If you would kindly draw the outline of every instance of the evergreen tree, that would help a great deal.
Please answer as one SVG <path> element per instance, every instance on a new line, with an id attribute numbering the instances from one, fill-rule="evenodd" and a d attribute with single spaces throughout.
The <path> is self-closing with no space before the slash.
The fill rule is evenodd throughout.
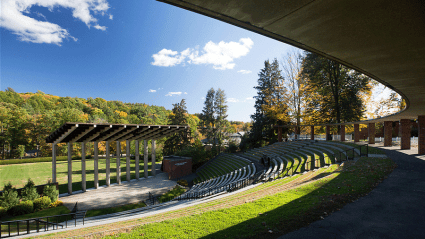
<path id="1" fill-rule="evenodd" d="M 215 110 L 214 106 L 215 98 L 215 91 L 212 87 L 207 93 L 204 104 L 204 109 L 203 107 L 202 113 L 200 117 L 202 126 L 204 127 L 201 132 L 206 138 L 210 140 L 213 145 L 215 145 L 214 127 L 215 125 Z"/>
<path id="2" fill-rule="evenodd" d="M 224 134 L 226 130 L 230 125 L 226 119 L 227 117 L 227 111 L 228 107 L 226 103 L 226 96 L 224 92 L 224 91 L 219 88 L 217 91 L 215 96 L 214 107 L 216 118 L 216 122 L 215 127 L 216 137 L 219 148 L 219 153 L 221 150 L 221 146 L 223 145 L 225 138 L 226 140 L 225 134 Z"/>
<path id="3" fill-rule="evenodd" d="M 253 121 L 250 134 L 250 141 L 253 146 L 259 146 L 276 141 L 277 138 L 275 134 L 275 125 L 287 124 L 289 120 L 288 112 L 288 105 L 285 98 L 286 90 L 284 83 L 284 79 L 279 68 L 279 64 L 276 59 L 271 63 L 265 60 L 265 67 L 259 72 L 258 86 L 253 87 L 257 90 L 257 96 L 254 96 L 255 100 L 255 113 L 251 117 Z"/>
<path id="4" fill-rule="evenodd" d="M 190 135 L 187 131 L 183 130 L 178 132 L 171 136 L 165 141 L 163 150 L 165 155 L 170 155 L 175 153 L 181 150 L 190 143 Z M 171 125 L 188 125 L 187 118 L 187 111 L 186 104 L 183 98 L 180 103 L 174 104 L 173 105 L 172 113 L 169 116 L 170 121 Z"/>

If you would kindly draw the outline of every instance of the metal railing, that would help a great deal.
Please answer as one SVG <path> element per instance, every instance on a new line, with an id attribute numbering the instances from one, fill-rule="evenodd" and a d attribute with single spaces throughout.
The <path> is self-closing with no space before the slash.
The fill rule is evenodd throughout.
<path id="1" fill-rule="evenodd" d="M 73 224 L 75 228 L 77 224 L 77 220 L 81 219 L 84 226 L 84 216 L 81 218 L 77 217 L 81 214 L 78 212 L 73 213 L 57 215 L 20 220 L 8 221 L 0 222 L 1 229 L 0 230 L 0 238 L 16 236 L 44 231 L 55 230 L 59 229 L 59 227 L 64 228 L 71 226 L 67 221 L 72 220 L 75 222 Z"/>

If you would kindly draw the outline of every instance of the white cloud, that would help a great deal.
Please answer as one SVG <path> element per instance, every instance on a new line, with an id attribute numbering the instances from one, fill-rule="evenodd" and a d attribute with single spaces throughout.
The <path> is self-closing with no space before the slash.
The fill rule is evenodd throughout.
<path id="1" fill-rule="evenodd" d="M 169 92 L 169 93 L 164 96 L 167 96 L 180 95 L 183 93 L 181 92 Z"/>
<path id="2" fill-rule="evenodd" d="M 46 21 L 47 21 L 47 19 L 42 13 L 36 12 L 35 12 L 37 16 L 41 17 L 42 18 Z"/>
<path id="3" fill-rule="evenodd" d="M 183 93 L 187 95 L 187 92 L 185 92 Z"/>
<path id="4" fill-rule="evenodd" d="M 149 92 L 154 93 L 156 92 L 156 90 L 150 89 Z"/>
<path id="5" fill-rule="evenodd" d="M 96 25 L 93 27 L 99 30 L 105 31 L 106 30 L 106 26 L 101 26 L 97 24 L 98 25 Z"/>
<path id="6" fill-rule="evenodd" d="M 231 103 L 235 103 L 240 101 L 239 100 L 235 98 L 228 98 L 227 101 Z"/>
<path id="7" fill-rule="evenodd" d="M 113 20 L 113 15 L 111 14 L 109 14 L 109 19 L 112 20 Z"/>
<path id="8" fill-rule="evenodd" d="M 234 60 L 248 54 L 253 45 L 253 41 L 249 38 L 242 38 L 237 42 L 229 42 L 227 43 L 222 41 L 217 44 L 211 41 L 206 44 L 201 52 L 196 48 L 188 48 L 180 53 L 167 49 L 163 49 L 156 54 L 153 54 L 154 62 L 151 63 L 152 65 L 169 67 L 170 66 L 174 66 L 183 63 L 186 58 L 190 58 L 186 62 L 189 64 L 206 64 L 213 65 L 213 68 L 222 70 L 229 69 L 233 69 L 235 65 Z"/>
<path id="9" fill-rule="evenodd" d="M 253 72 L 249 70 L 240 70 L 236 72 L 243 74 L 249 74 Z"/>
<path id="10" fill-rule="evenodd" d="M 71 1 L 67 0 L 2 0 L 1 5 L 0 26 L 11 31 L 18 36 L 19 40 L 27 42 L 40 43 L 51 43 L 59 45 L 64 39 L 71 38 L 76 42 L 77 38 L 71 36 L 67 30 L 56 24 L 47 21 L 39 21 L 23 14 L 24 13 L 30 13 L 31 7 L 35 5 L 48 8 L 51 12 L 56 7 L 64 7 L 72 10 L 73 17 L 78 19 L 85 23 L 89 28 L 93 25 L 95 29 L 104 30 L 107 28 L 96 23 L 99 21 L 90 14 L 93 12 L 103 14 L 110 8 L 106 0 L 75 0 Z M 36 14 L 41 17 L 43 14 Z"/>
<path id="11" fill-rule="evenodd" d="M 246 100 L 254 100 L 254 98 L 253 97 L 250 97 L 246 98 Z"/>

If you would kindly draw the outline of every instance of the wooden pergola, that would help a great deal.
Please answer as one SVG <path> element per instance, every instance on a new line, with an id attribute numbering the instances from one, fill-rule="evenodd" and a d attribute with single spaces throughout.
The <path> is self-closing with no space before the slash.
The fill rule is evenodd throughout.
<path id="1" fill-rule="evenodd" d="M 97 190 L 99 186 L 99 176 L 98 162 L 99 156 L 98 151 L 98 146 L 99 142 L 106 141 L 106 186 L 110 186 L 110 142 L 113 141 L 117 142 L 116 157 L 117 170 L 116 171 L 117 183 L 121 185 L 120 154 L 121 149 L 120 144 L 121 141 L 126 141 L 126 178 L 129 183 L 130 179 L 130 142 L 135 140 L 135 170 L 136 180 L 139 180 L 139 141 L 144 139 L 144 177 L 148 178 L 148 140 L 152 141 L 152 161 L 151 170 L 152 176 L 155 176 L 155 141 L 183 130 L 187 130 L 188 126 L 174 125 L 149 125 L 127 124 L 105 124 L 83 123 L 75 123 L 67 122 L 57 129 L 46 138 L 46 143 L 52 143 L 52 179 L 54 183 L 57 182 L 56 162 L 56 155 L 57 143 L 68 143 L 68 194 L 72 194 L 72 151 L 73 143 L 81 143 L 82 157 L 81 161 L 82 165 L 82 190 L 86 192 L 86 156 L 85 154 L 87 142 L 93 142 L 94 146 L 94 186 Z"/>

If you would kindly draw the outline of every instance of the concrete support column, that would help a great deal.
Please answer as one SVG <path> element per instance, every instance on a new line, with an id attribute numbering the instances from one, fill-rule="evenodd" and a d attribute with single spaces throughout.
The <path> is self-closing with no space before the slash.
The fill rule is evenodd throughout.
<path id="1" fill-rule="evenodd" d="M 310 126 L 311 128 L 311 140 L 314 140 L 314 126 Z"/>
<path id="2" fill-rule="evenodd" d="M 282 142 L 282 128 L 280 127 L 278 127 L 278 142 Z"/>
<path id="3" fill-rule="evenodd" d="M 370 144 L 375 144 L 375 123 L 369 123 L 368 126 L 369 143 Z"/>
<path id="4" fill-rule="evenodd" d="M 410 137 L 411 137 L 410 120 L 408 119 L 403 119 L 400 121 L 401 141 L 401 149 L 409 149 L 411 148 Z"/>
<path id="5" fill-rule="evenodd" d="M 128 140 L 126 140 L 126 178 L 127 182 L 130 182 L 131 180 L 130 162 L 130 141 Z"/>
<path id="6" fill-rule="evenodd" d="M 147 140 L 144 140 L 144 177 L 147 178 L 148 178 L 148 144 Z"/>
<path id="7" fill-rule="evenodd" d="M 329 134 L 330 136 L 330 126 L 328 125 L 326 125 L 326 141 L 329 141 L 330 139 Z"/>
<path id="8" fill-rule="evenodd" d="M 359 142 L 360 140 L 359 124 L 354 124 L 354 142 Z"/>
<path id="9" fill-rule="evenodd" d="M 110 187 L 110 142 L 108 141 L 106 141 L 105 149 L 106 153 L 106 186 Z"/>
<path id="10" fill-rule="evenodd" d="M 52 144 L 52 182 L 55 183 L 57 182 L 57 178 L 56 161 L 56 152 L 57 146 L 56 144 Z"/>
<path id="11" fill-rule="evenodd" d="M 154 139 L 151 140 L 152 144 L 152 166 L 151 168 L 152 172 L 152 176 L 154 176 L 155 178 L 156 174 L 156 164 L 155 159 L 156 161 L 155 143 L 156 143 Z"/>
<path id="12" fill-rule="evenodd" d="M 70 142 L 68 142 L 68 194 L 71 195 L 72 193 L 72 143 Z"/>
<path id="13" fill-rule="evenodd" d="M 425 155 L 425 115 L 420 115 L 422 116 L 418 116 L 418 154 L 421 155 Z"/>
<path id="14" fill-rule="evenodd" d="M 392 146 L 392 121 L 384 121 L 384 147 L 388 147 Z"/>
<path id="15" fill-rule="evenodd" d="M 139 173 L 140 168 L 139 161 L 140 163 L 139 158 L 140 157 L 139 150 L 139 142 L 137 139 L 135 142 L 135 176 L 138 181 L 140 176 Z"/>
<path id="16" fill-rule="evenodd" d="M 343 142 L 345 141 L 345 125 L 341 125 L 340 132 L 340 141 Z"/>
<path id="17" fill-rule="evenodd" d="M 117 178 L 116 177 L 117 184 L 121 185 L 121 173 L 120 162 L 120 158 L 121 148 L 120 141 L 116 141 L 117 148 L 116 151 L 117 156 L 116 157 L 116 176 Z"/>
<path id="18" fill-rule="evenodd" d="M 99 177 L 98 160 L 98 142 L 94 142 L 94 185 L 95 189 L 98 189 L 99 185 Z"/>
<path id="19" fill-rule="evenodd" d="M 81 162 L 82 180 L 82 191 L 85 192 L 86 192 L 86 149 L 86 143 L 84 142 L 81 143 L 82 157 Z"/>

